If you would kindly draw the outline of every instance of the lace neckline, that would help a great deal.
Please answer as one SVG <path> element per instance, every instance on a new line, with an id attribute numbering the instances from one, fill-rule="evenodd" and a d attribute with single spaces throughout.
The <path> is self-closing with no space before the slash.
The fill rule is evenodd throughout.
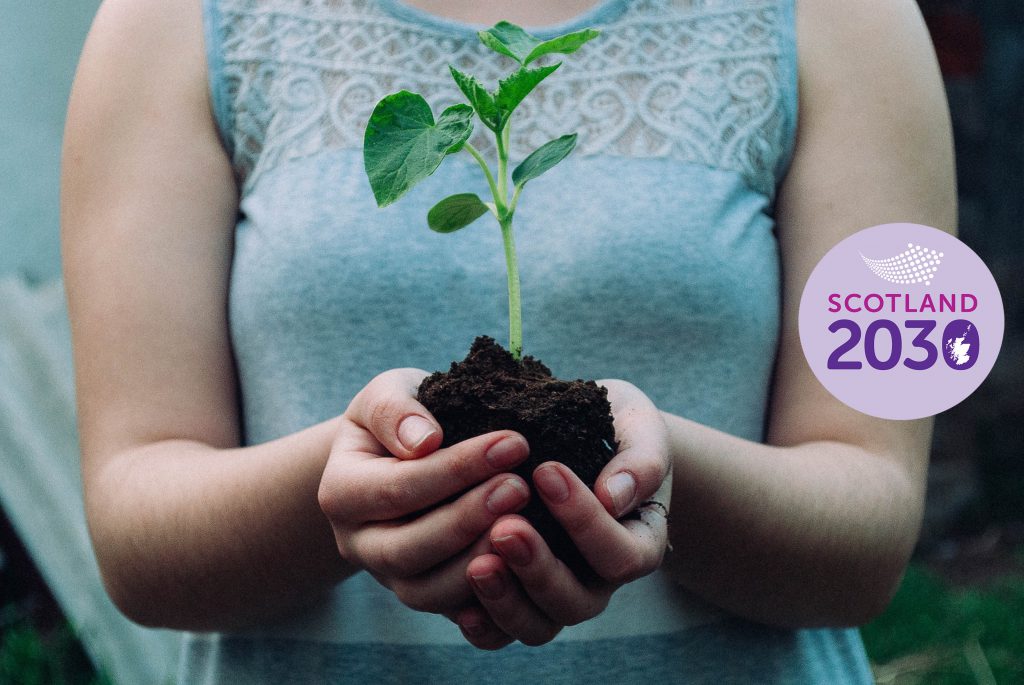
<path id="1" fill-rule="evenodd" d="M 484 25 L 478 25 L 431 13 L 406 3 L 401 0 L 377 0 L 382 9 L 396 18 L 440 30 L 453 35 L 462 36 L 475 36 L 476 32 L 490 27 Z M 540 38 L 548 38 L 608 22 L 624 10 L 628 0 L 599 0 L 595 5 L 576 17 L 554 24 L 542 26 L 523 26 L 527 31 Z"/>
<path id="2" fill-rule="evenodd" d="M 576 157 L 604 154 L 633 158 L 669 159 L 741 173 L 750 187 L 770 198 L 788 161 L 796 117 L 796 84 L 792 0 L 598 0 L 596 5 L 575 18 L 537 31 L 550 34 L 594 24 L 605 31 L 599 47 L 566 65 L 558 82 L 545 83 L 517 114 L 519 124 L 509 143 L 514 156 L 521 157 L 571 129 L 581 133 Z M 231 152 L 238 180 L 246 193 L 266 171 L 283 163 L 337 149 L 362 149 L 362 132 L 373 105 L 388 93 L 403 89 L 421 93 L 435 111 L 463 98 L 456 85 L 443 74 L 450 63 L 494 84 L 503 74 L 469 23 L 437 16 L 407 5 L 408 0 L 206 0 L 226 15 L 219 23 L 211 60 L 218 124 Z M 473 143 L 483 150 L 492 144 L 482 133 Z"/>

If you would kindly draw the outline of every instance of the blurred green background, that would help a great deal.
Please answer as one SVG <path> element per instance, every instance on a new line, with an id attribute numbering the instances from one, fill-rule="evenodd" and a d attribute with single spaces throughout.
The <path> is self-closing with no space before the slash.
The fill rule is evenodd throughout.
<path id="1" fill-rule="evenodd" d="M 952 113 L 958 165 L 961 237 L 992 269 L 1003 296 L 1008 321 L 1002 351 L 992 374 L 973 396 L 937 418 L 926 520 L 914 562 L 888 612 L 862 630 L 879 683 L 1024 684 L 1024 353 L 1024 168 L 1024 4 L 1019 0 L 920 0 L 942 66 Z M 98 0 L 16 2 L 0 0 L 0 149 L 0 276 L 17 273 L 30 283 L 45 282 L 59 275 L 58 222 L 58 165 L 64 111 L 75 63 Z M 107 678 L 93 667 L 10 523 L 0 511 L 0 684 L 105 683 Z"/>

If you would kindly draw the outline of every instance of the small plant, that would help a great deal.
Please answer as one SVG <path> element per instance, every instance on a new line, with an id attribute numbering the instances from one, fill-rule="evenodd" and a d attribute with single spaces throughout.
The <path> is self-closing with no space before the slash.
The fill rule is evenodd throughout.
<path id="1" fill-rule="evenodd" d="M 364 140 L 364 165 L 378 206 L 383 207 L 396 201 L 416 184 L 433 174 L 445 157 L 464 150 L 474 158 L 482 170 L 491 191 L 492 202 L 484 202 L 474 193 L 458 193 L 445 198 L 428 210 L 427 223 L 432 230 L 445 234 L 464 228 L 489 211 L 500 225 L 507 268 L 509 304 L 509 350 L 516 361 L 521 360 L 523 347 L 519 273 L 512 226 L 515 210 L 524 186 L 559 163 L 575 148 L 575 132 L 547 142 L 527 156 L 511 173 L 512 191 L 510 196 L 508 183 L 510 120 L 516 108 L 535 87 L 562 64 L 529 68 L 530 63 L 547 54 L 571 54 L 600 33 L 590 28 L 542 41 L 513 24 L 503 21 L 477 35 L 487 47 L 514 60 L 519 67 L 500 82 L 495 92 L 488 91 L 478 79 L 449 66 L 452 77 L 470 103 L 450 105 L 436 119 L 423 96 L 403 90 L 385 97 L 376 105 L 366 128 Z M 470 142 L 474 113 L 494 135 L 497 154 L 496 175 L 478 150 Z"/>
<path id="2" fill-rule="evenodd" d="M 538 147 L 509 172 L 510 123 L 514 112 L 535 87 L 562 65 L 531 66 L 540 56 L 573 53 L 600 33 L 589 28 L 543 41 L 506 21 L 477 34 L 486 47 L 515 61 L 518 66 L 491 92 L 475 77 L 450 66 L 451 75 L 468 102 L 449 106 L 436 118 L 423 96 L 403 90 L 385 97 L 376 106 L 367 125 L 364 140 L 364 164 L 377 204 L 382 207 L 395 202 L 416 184 L 434 173 L 446 156 L 465 151 L 477 162 L 492 193 L 488 203 L 473 193 L 458 193 L 444 198 L 427 212 L 427 223 L 432 230 L 446 234 L 464 228 L 490 211 L 501 229 L 507 269 L 509 305 L 509 348 L 505 351 L 490 338 L 478 335 L 464 361 L 453 362 L 449 371 L 430 374 L 419 385 L 416 398 L 436 418 L 443 432 L 442 448 L 491 431 L 506 429 L 520 432 L 530 445 L 530 457 L 513 471 L 531 483 L 533 470 L 546 461 L 562 461 L 590 488 L 618 448 L 606 389 L 592 381 L 556 379 L 542 362 L 523 353 L 519 275 L 512 225 L 523 187 L 559 163 L 574 150 L 576 134 L 567 134 Z M 571 540 L 539 498 L 532 498 L 520 513 L 532 523 L 555 554 L 583 579 L 593 573 Z M 497 158 L 495 172 L 470 141 L 475 116 L 493 133 Z"/>

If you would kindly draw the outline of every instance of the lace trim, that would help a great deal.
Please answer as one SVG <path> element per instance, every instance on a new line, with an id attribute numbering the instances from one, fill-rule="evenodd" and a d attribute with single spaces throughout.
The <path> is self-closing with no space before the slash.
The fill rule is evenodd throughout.
<path id="1" fill-rule="evenodd" d="M 774 194 L 775 171 L 792 135 L 783 85 L 794 66 L 788 63 L 779 40 L 781 11 L 775 0 L 642 0 L 628 3 L 620 16 L 605 26 L 602 37 L 565 62 L 559 73 L 540 85 L 516 112 L 511 145 L 513 159 L 520 159 L 541 144 L 570 131 L 580 132 L 579 155 L 609 154 L 637 158 L 667 158 L 740 172 L 752 187 L 770 197 Z M 231 112 L 226 138 L 233 143 L 234 166 L 245 190 L 267 169 L 329 149 L 360 148 L 366 120 L 378 99 L 401 88 L 421 93 L 436 111 L 464 99 L 448 75 L 447 64 L 478 75 L 491 88 L 506 71 L 470 32 L 465 36 L 401 20 L 385 12 L 375 0 L 221 0 L 222 79 Z M 490 150 L 489 133 L 481 125 L 472 142 L 483 150 Z"/>

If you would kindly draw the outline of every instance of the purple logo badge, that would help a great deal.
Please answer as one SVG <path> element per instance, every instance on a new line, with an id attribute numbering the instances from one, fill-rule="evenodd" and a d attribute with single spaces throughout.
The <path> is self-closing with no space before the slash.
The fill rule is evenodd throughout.
<path id="1" fill-rule="evenodd" d="M 826 254 L 809 277 L 800 303 L 799 328 L 801 343 L 812 371 L 837 399 L 866 414 L 889 419 L 913 419 L 934 415 L 959 403 L 977 388 L 992 368 L 1002 342 L 1004 319 L 1002 300 L 992 275 L 973 251 L 950 234 L 924 225 L 900 223 L 867 228 L 845 239 Z"/>

